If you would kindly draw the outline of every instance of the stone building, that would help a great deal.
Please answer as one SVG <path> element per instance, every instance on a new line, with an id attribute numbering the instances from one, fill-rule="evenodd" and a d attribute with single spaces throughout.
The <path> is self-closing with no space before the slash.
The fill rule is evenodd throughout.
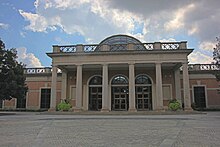
<path id="1" fill-rule="evenodd" d="M 28 109 L 33 110 L 44 109 L 55 110 L 58 103 L 62 100 L 68 100 L 73 107 L 73 111 L 136 111 L 163 110 L 167 109 L 168 102 L 172 99 L 179 99 L 184 105 L 185 110 L 191 110 L 191 104 L 194 103 L 199 107 L 204 108 L 220 108 L 220 95 L 218 94 L 219 84 L 216 80 L 212 72 L 219 70 L 215 65 L 207 64 L 202 64 L 188 65 L 188 55 L 194 50 L 187 48 L 187 41 L 175 42 L 165 42 L 143 43 L 133 37 L 125 35 L 114 35 L 105 39 L 98 44 L 84 45 L 64 45 L 60 46 L 56 45 L 53 46 L 53 52 L 47 54 L 52 60 L 52 67 L 38 68 L 29 68 L 25 69 L 26 78 L 26 82 L 29 88 L 26 99 L 22 100 L 13 99 L 9 101 L 0 102 L 1 109 Z"/>

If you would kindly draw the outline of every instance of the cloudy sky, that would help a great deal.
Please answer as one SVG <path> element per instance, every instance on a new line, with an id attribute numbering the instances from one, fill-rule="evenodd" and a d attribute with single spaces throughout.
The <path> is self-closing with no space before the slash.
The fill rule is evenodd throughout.
<path id="1" fill-rule="evenodd" d="M 0 0 L 0 37 L 6 45 L 6 48 L 17 48 L 18 52 L 18 59 L 30 67 L 51 66 L 51 59 L 44 53 L 52 51 L 52 45 L 61 45 L 95 43 L 99 43 L 106 37 L 117 34 L 127 34 L 135 37 L 144 42 L 169 41 L 188 41 L 188 48 L 194 48 L 194 52 L 189 57 L 189 63 L 212 63 L 212 52 L 216 42 L 216 37 L 220 35 L 220 0 Z"/>

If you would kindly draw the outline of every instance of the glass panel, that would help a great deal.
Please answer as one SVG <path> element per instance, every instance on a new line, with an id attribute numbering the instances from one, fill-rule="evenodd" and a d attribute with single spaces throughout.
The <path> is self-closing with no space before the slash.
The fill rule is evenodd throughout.
<path id="1" fill-rule="evenodd" d="M 96 111 L 101 109 L 102 105 L 102 94 L 103 93 L 99 92 L 101 88 L 102 87 L 90 87 L 90 89 L 89 94 L 90 92 L 89 101 L 89 110 L 94 110 Z"/>
<path id="2" fill-rule="evenodd" d="M 102 77 L 100 76 L 96 76 L 94 77 L 90 80 L 89 85 L 102 85 Z"/>
<path id="3" fill-rule="evenodd" d="M 151 82 L 149 78 L 145 75 L 140 75 L 136 78 L 135 83 L 138 84 L 151 84 Z"/>
<path id="4" fill-rule="evenodd" d="M 115 79 L 112 80 L 112 84 L 128 84 L 128 81 L 126 77 L 121 75 L 119 75 L 113 78 Z"/>

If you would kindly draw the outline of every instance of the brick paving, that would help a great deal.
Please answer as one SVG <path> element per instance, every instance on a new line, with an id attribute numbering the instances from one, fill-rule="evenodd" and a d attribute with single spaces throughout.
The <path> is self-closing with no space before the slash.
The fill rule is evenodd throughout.
<path id="1" fill-rule="evenodd" d="M 156 146 L 168 147 L 172 146 L 176 147 L 205 146 L 203 147 L 212 146 L 216 147 L 220 146 L 220 112 L 207 112 L 207 114 L 200 114 L 164 115 L 93 115 L 55 115 L 57 114 L 49 115 L 48 113 L 44 114 L 34 113 L 27 113 L 17 112 L 16 115 L 4 115 L 0 116 L 0 147 L 62 147 L 60 146 L 68 147 L 137 147 Z"/>

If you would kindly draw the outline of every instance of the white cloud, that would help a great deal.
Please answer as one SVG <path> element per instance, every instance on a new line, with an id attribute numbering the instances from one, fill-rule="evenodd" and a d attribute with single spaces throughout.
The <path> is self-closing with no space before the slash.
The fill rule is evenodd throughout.
<path id="1" fill-rule="evenodd" d="M 26 20 L 30 21 L 30 25 L 26 26 L 27 31 L 28 30 L 31 30 L 35 32 L 47 32 L 47 29 L 50 29 L 52 31 L 56 30 L 56 27 L 54 26 L 60 26 L 60 17 L 58 16 L 54 16 L 49 18 L 45 18 L 45 17 L 38 14 L 35 14 L 22 11 L 24 10 L 19 10 L 19 12 Z"/>
<path id="2" fill-rule="evenodd" d="M 9 25 L 4 23 L 0 23 L 0 29 L 8 29 Z"/>
<path id="3" fill-rule="evenodd" d="M 170 39 L 164 39 L 158 40 L 161 42 L 175 42 L 177 41 L 173 38 L 168 38 Z"/>
<path id="4" fill-rule="evenodd" d="M 188 56 L 189 60 L 189 63 L 192 64 L 209 64 L 213 62 L 212 56 L 211 58 L 210 56 L 203 54 L 204 53 L 197 51 L 195 51 Z"/>
<path id="5" fill-rule="evenodd" d="M 139 0 L 138 2 L 133 0 L 113 0 L 109 1 L 103 0 L 35 0 L 36 13 L 20 11 L 19 12 L 29 23 L 26 29 L 36 32 L 47 32 L 59 29 L 63 30 L 66 34 L 80 34 L 85 37 L 85 40 L 90 43 L 97 43 L 107 37 L 114 34 L 126 34 L 131 35 L 145 42 L 158 41 L 177 41 L 173 38 L 177 36 L 181 38 L 186 37 L 186 39 L 190 36 L 194 37 L 201 44 L 198 44 L 200 51 L 193 52 L 190 56 L 190 60 L 195 63 L 210 63 L 212 57 L 206 54 L 210 54 L 212 47 L 212 40 L 219 35 L 220 29 L 220 11 L 219 7 L 220 1 L 216 0 L 209 1 L 205 0 L 196 1 L 188 0 L 181 1 L 171 0 L 156 1 L 150 0 Z M 134 33 L 137 24 L 142 26 L 138 33 Z"/>
<path id="6" fill-rule="evenodd" d="M 128 11 L 121 11 L 118 9 L 108 7 L 108 2 L 100 0 L 101 1 L 82 0 L 78 1 L 70 0 L 60 1 L 62 0 L 46 0 L 48 1 L 40 0 L 35 1 L 36 13 L 26 12 L 19 10 L 19 12 L 30 24 L 25 29 L 31 30 L 35 32 L 45 32 L 52 31 L 58 28 L 60 28 L 68 34 L 80 33 L 81 35 L 85 36 L 85 39 L 91 42 L 98 42 L 102 40 L 104 36 L 108 36 L 113 34 L 117 34 L 121 33 L 126 34 L 132 34 L 132 32 L 135 28 L 135 23 L 142 23 L 142 17 L 136 15 Z"/>
<path id="7" fill-rule="evenodd" d="M 19 47 L 21 48 L 17 48 L 18 61 L 23 63 L 27 66 L 25 67 L 42 67 L 42 65 L 39 59 L 32 53 L 27 53 L 27 49 L 24 47 Z"/>
<path id="8" fill-rule="evenodd" d="M 166 23 L 165 24 L 164 26 L 167 31 L 170 31 L 179 29 L 183 27 L 184 27 L 184 21 L 185 13 L 189 11 L 191 11 L 189 10 L 195 8 L 195 5 L 193 4 L 189 4 L 188 6 L 184 7 L 181 8 L 176 11 L 175 11 L 173 15 L 174 15 L 172 20 L 171 20 Z"/>
<path id="9" fill-rule="evenodd" d="M 215 48 L 215 43 L 213 42 L 207 41 L 205 41 L 199 44 L 199 49 L 204 50 L 211 51 L 212 53 L 214 46 Z"/>

